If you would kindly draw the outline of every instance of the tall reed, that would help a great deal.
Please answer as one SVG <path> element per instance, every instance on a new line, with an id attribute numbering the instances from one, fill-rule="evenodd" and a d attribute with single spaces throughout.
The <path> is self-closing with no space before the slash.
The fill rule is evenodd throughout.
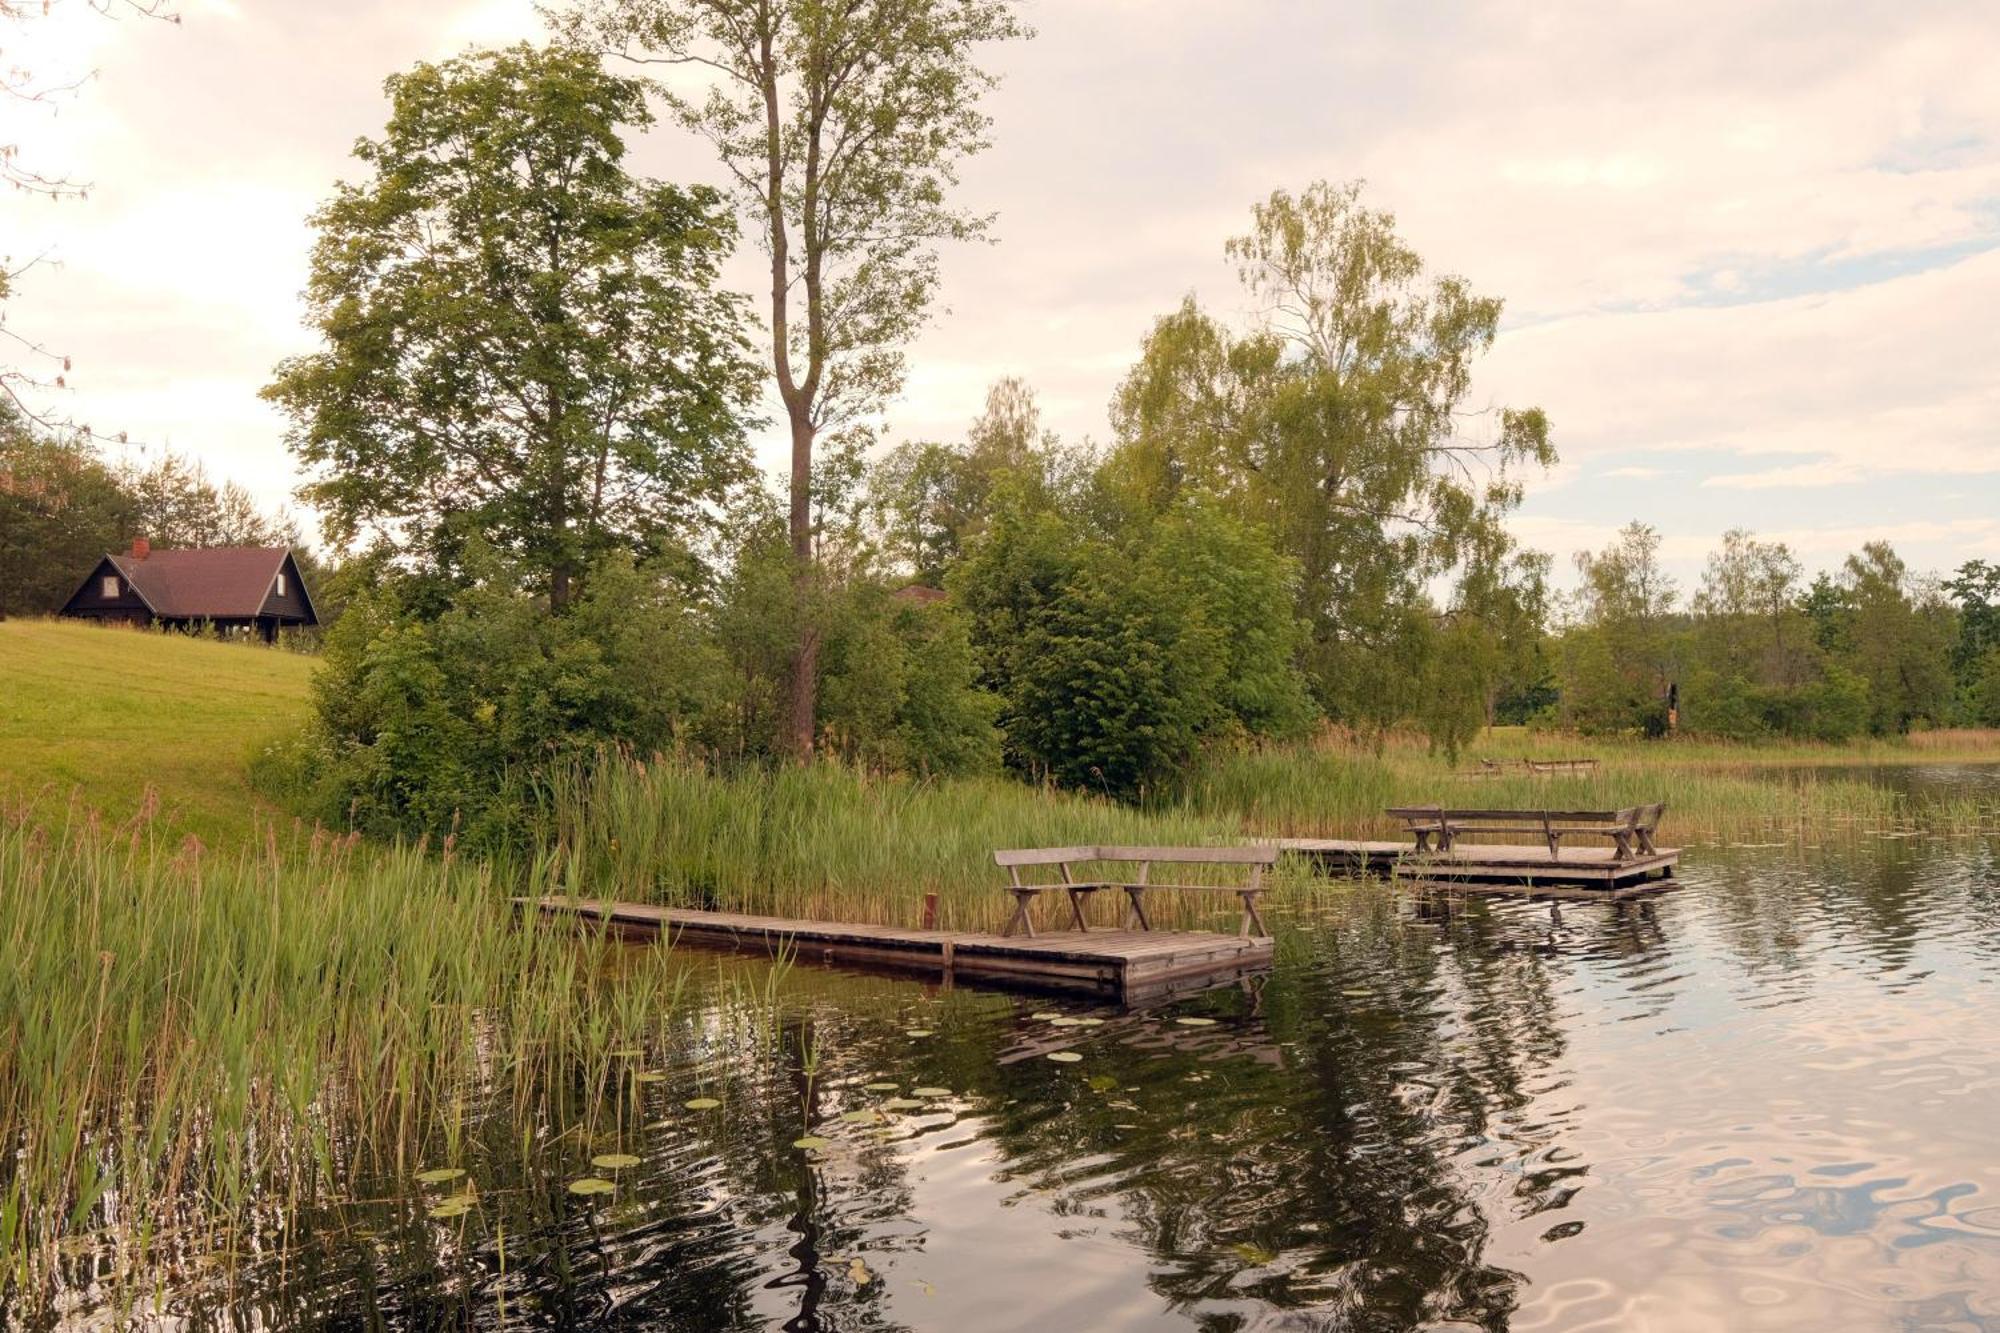
<path id="1" fill-rule="evenodd" d="M 232 1236 L 282 1223 L 282 1200 L 303 1188 L 351 1189 L 357 1179 L 411 1170 L 475 1085 L 506 1087 L 520 1117 L 541 1114 L 541 1072 L 558 1062 L 597 1059 L 672 1001 L 669 969 L 624 968 L 617 1005 L 603 995 L 598 940 L 515 927 L 507 897 L 486 869 L 414 850 L 378 851 L 339 837 L 268 835 L 261 850 L 217 858 L 192 841 L 166 847 L 144 823 L 114 833 L 77 824 L 48 828 L 16 812 L 0 822 L 0 1306 L 33 1298 L 76 1244 L 114 1251 L 124 1271 L 143 1271 L 163 1243 L 176 1254 L 233 1249 Z"/>

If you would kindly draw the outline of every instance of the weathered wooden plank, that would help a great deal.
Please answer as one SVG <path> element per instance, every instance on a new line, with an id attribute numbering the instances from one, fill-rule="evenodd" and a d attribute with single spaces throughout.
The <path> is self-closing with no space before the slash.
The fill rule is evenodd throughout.
<path id="1" fill-rule="evenodd" d="M 521 906 L 545 916 L 600 920 L 625 928 L 668 933 L 681 942 L 787 953 L 799 959 L 948 973 L 952 976 L 1111 996 L 1121 995 L 1135 975 L 1150 985 L 1162 979 L 1192 979 L 1210 971 L 1232 977 L 1270 964 L 1272 941 L 1210 932 L 1154 932 L 1114 930 L 1048 933 L 1030 938 L 968 932 L 931 931 L 857 923 L 821 922 L 582 899 L 546 898 L 520 901 Z"/>

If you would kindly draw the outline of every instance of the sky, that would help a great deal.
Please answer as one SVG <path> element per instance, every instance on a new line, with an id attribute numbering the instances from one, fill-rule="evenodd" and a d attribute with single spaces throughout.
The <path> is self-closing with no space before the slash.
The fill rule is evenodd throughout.
<path id="1" fill-rule="evenodd" d="M 889 439 L 959 437 L 996 377 L 1018 374 L 1038 391 L 1047 425 L 1068 437 L 1108 438 L 1107 404 L 1152 322 L 1190 295 L 1233 324 L 1250 317 L 1222 247 L 1270 190 L 1357 177 L 1428 263 L 1506 301 L 1501 336 L 1479 367 L 1470 407 L 1541 406 L 1561 457 L 1511 522 L 1521 541 L 1568 562 L 1635 518 L 1659 528 L 1670 569 L 1690 588 L 1723 530 L 1739 526 L 1790 543 L 1809 569 L 1832 567 L 1865 540 L 1888 539 L 1920 570 L 2000 557 L 2000 13 L 1992 0 L 1683 0 L 1605 4 L 1540 0 L 1023 0 L 1036 39 L 991 51 L 993 147 L 963 171 L 962 203 L 995 214 L 994 243 L 947 251 L 941 308 L 910 352 L 911 377 L 889 416 Z M 0 107 L 0 141 L 92 185 L 87 200 L 0 197 L 0 253 L 41 262 L 18 283 L 6 327 L 73 358 L 57 410 L 104 433 L 128 432 L 137 458 L 171 446 L 276 505 L 298 484 L 275 411 L 256 397 L 278 359 L 314 345 L 300 318 L 312 210 L 337 180 L 359 178 L 350 148 L 386 118 L 381 79 L 416 62 L 540 34 L 529 0 L 180 0 L 181 24 L 96 14 L 83 0 L 59 0 L 52 18 L 0 39 L 0 59 L 90 80 L 54 109 Z M 667 179 L 720 181 L 704 147 L 667 126 L 634 147 L 634 166 Z M 759 257 L 747 247 L 730 272 L 751 290 Z M 773 467 L 784 452 L 775 430 L 759 447 Z"/>

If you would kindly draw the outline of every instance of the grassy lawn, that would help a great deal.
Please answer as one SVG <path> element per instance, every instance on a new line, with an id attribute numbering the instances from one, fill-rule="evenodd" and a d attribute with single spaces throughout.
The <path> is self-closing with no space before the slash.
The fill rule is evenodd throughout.
<path id="1" fill-rule="evenodd" d="M 56 811 L 74 798 L 112 822 L 127 820 L 156 792 L 160 827 L 176 836 L 190 831 L 212 846 L 241 843 L 253 835 L 259 803 L 246 782 L 247 757 L 252 747 L 297 723 L 306 714 L 313 658 L 254 645 L 223 643 L 70 622 L 23 620 L 0 622 L 0 796 Z"/>

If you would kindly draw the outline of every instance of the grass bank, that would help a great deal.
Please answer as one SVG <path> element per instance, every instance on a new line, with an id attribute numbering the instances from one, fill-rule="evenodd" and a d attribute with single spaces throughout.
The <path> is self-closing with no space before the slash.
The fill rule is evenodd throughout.
<path id="1" fill-rule="evenodd" d="M 148 813 L 156 827 L 193 834 L 211 846 L 244 846 L 254 837 L 261 804 L 246 775 L 253 748 L 298 726 L 307 715 L 313 658 L 254 645 L 216 642 L 175 635 L 51 620 L 0 621 L 0 798 L 31 802 L 47 816 L 60 819 L 72 799 L 113 825 Z"/>

